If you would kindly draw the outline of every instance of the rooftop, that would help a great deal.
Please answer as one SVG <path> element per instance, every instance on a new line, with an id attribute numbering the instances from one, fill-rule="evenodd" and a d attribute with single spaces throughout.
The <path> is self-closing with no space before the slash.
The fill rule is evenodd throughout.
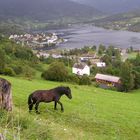
<path id="1" fill-rule="evenodd" d="M 98 79 L 107 81 L 112 82 L 118 83 L 120 79 L 120 77 L 113 76 L 101 74 L 96 74 L 95 78 Z"/>
<path id="2" fill-rule="evenodd" d="M 85 63 L 75 63 L 73 67 L 76 68 L 80 69 L 84 69 L 86 65 Z"/>

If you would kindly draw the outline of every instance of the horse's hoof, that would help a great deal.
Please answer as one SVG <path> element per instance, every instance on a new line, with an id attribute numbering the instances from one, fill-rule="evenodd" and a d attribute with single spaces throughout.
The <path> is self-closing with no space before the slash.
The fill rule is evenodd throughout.
<path id="1" fill-rule="evenodd" d="M 65 110 L 61 110 L 62 114 L 64 111 Z"/>
<path id="2" fill-rule="evenodd" d="M 57 111 L 59 109 L 55 108 L 53 109 Z"/>
<path id="3" fill-rule="evenodd" d="M 36 114 L 40 114 L 41 113 L 37 111 Z"/>

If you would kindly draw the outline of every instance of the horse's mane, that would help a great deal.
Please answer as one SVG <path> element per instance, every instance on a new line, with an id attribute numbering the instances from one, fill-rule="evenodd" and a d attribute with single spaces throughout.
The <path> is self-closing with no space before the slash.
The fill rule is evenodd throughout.
<path id="1" fill-rule="evenodd" d="M 58 92 L 62 91 L 66 92 L 68 89 L 68 87 L 63 86 L 59 86 L 53 89 L 56 90 Z"/>
<path id="2" fill-rule="evenodd" d="M 67 88 L 63 86 L 59 86 L 53 89 L 59 90 L 63 90 Z"/>

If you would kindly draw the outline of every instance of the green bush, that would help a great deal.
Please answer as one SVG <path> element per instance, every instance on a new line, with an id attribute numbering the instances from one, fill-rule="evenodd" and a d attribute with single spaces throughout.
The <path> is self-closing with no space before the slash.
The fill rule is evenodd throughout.
<path id="1" fill-rule="evenodd" d="M 67 81 L 79 84 L 79 77 L 78 76 L 73 74 L 74 75 L 69 75 L 69 79 L 68 77 L 69 80 Z"/>
<path id="2" fill-rule="evenodd" d="M 13 66 L 13 69 L 17 76 L 18 75 L 23 73 L 23 69 L 22 66 Z"/>
<path id="3" fill-rule="evenodd" d="M 13 69 L 9 67 L 9 68 L 7 67 L 6 69 L 5 67 L 3 74 L 11 76 L 15 76 L 16 75 Z"/>
<path id="4" fill-rule="evenodd" d="M 97 88 L 100 87 L 100 84 L 96 82 L 95 83 L 94 81 L 93 86 Z"/>
<path id="5" fill-rule="evenodd" d="M 41 74 L 43 75 L 41 75 L 44 79 L 54 81 L 68 81 L 68 72 L 66 68 L 62 62 L 56 62 L 52 63 L 49 67 L 47 71 L 46 69 L 46 71 Z"/>
<path id="6" fill-rule="evenodd" d="M 91 84 L 91 80 L 90 79 L 87 75 L 83 75 L 80 79 L 79 81 L 79 85 L 90 85 Z"/>
<path id="7" fill-rule="evenodd" d="M 36 74 L 34 69 L 28 66 L 25 66 L 23 69 L 23 73 L 25 77 L 29 79 L 29 80 L 33 78 L 35 75 Z"/>

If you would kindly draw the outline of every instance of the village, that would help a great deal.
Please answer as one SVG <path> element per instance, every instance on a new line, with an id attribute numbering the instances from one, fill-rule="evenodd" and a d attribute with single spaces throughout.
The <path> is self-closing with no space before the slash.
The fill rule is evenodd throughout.
<path id="1" fill-rule="evenodd" d="M 65 39 L 61 38 L 55 33 L 47 33 L 49 34 L 41 33 L 36 33 L 38 34 L 33 34 L 15 35 L 11 35 L 8 39 L 13 40 L 18 44 L 22 44 L 22 46 L 26 46 L 32 48 L 34 53 L 39 59 L 47 61 L 51 58 L 54 60 L 60 60 L 69 61 L 73 62 L 69 65 L 71 68 L 71 73 L 76 75 L 78 76 L 82 76 L 86 75 L 91 78 L 92 77 L 97 84 L 102 88 L 110 88 L 114 87 L 116 88 L 120 88 L 121 84 L 121 79 L 119 76 L 119 72 L 113 72 L 118 70 L 121 62 L 125 62 L 129 57 L 129 55 L 133 54 L 137 55 L 136 54 L 140 51 L 136 49 L 136 50 L 131 47 L 126 49 L 116 48 L 112 46 L 105 47 L 104 45 L 94 46 L 85 46 L 84 48 L 76 49 L 78 48 L 67 50 L 63 50 L 53 49 L 53 46 L 65 42 Z M 44 46 L 46 48 L 51 47 L 50 51 L 47 49 L 43 50 Z M 119 66 L 114 66 L 117 65 Z"/>
<path id="2" fill-rule="evenodd" d="M 120 88 L 121 84 L 121 79 L 119 76 L 119 72 L 117 73 L 113 73 L 113 71 L 118 71 L 121 62 L 125 62 L 132 54 L 136 54 L 135 55 L 140 51 L 138 50 L 132 50 L 132 48 L 128 49 L 124 49 L 116 48 L 112 46 L 105 48 L 101 45 L 98 49 L 95 46 L 91 47 L 85 47 L 81 49 L 67 50 L 58 53 L 54 52 L 49 53 L 47 52 L 37 52 L 37 54 L 36 54 L 38 58 L 43 58 L 46 60 L 50 58 L 61 60 L 61 59 L 65 59 L 65 61 L 71 61 L 73 62 L 70 67 L 71 68 L 71 72 L 76 75 L 81 77 L 82 76 L 87 75 L 88 77 L 92 77 L 97 84 L 102 88 Z M 117 65 L 119 66 L 114 66 Z"/>
<path id="3" fill-rule="evenodd" d="M 36 33 L 32 34 L 26 33 L 27 34 L 16 35 L 18 34 L 10 35 L 9 39 L 14 41 L 18 44 L 22 44 L 23 47 L 25 45 L 34 49 L 42 48 L 46 47 L 44 48 L 52 47 L 58 44 L 65 42 L 65 40 L 64 39 L 59 37 L 56 33 L 46 33 L 48 34 L 42 33 Z"/>

